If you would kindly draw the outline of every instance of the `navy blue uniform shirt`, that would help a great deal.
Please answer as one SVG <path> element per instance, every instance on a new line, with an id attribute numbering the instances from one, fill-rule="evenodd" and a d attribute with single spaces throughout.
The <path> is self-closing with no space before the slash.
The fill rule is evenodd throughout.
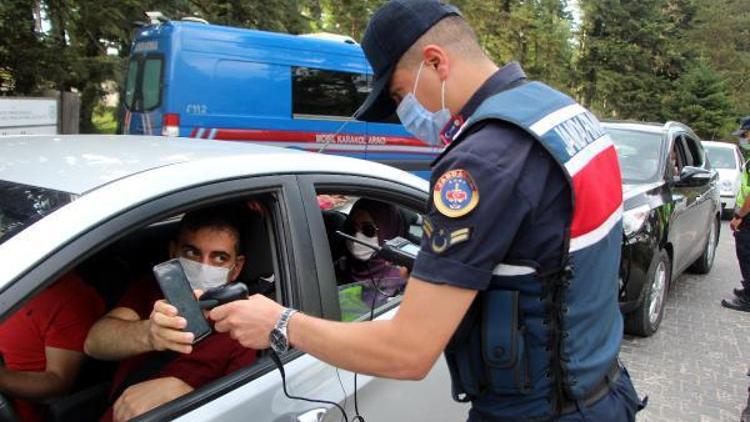
<path id="1" fill-rule="evenodd" d="M 431 197 L 425 222 L 421 248 L 412 273 L 414 277 L 433 283 L 446 284 L 476 290 L 484 290 L 489 286 L 493 269 L 501 263 L 536 267 L 543 271 L 560 268 L 561 263 L 565 230 L 571 219 L 572 209 L 570 189 L 562 170 L 541 144 L 525 131 L 513 125 L 499 121 L 486 121 L 472 127 L 468 133 L 450 145 L 433 164 L 431 180 Z M 484 100 L 496 93 L 512 87 L 525 81 L 525 75 L 518 64 L 512 63 L 502 68 L 487 80 L 465 105 L 460 114 L 465 121 Z M 459 213 L 469 210 L 465 215 L 453 216 L 446 215 L 444 201 L 433 194 L 436 183 L 450 179 L 452 175 L 458 175 L 458 181 L 469 179 L 472 183 L 457 193 L 465 198 L 467 193 L 478 197 L 477 203 Z M 442 195 L 452 194 L 444 190 Z"/>

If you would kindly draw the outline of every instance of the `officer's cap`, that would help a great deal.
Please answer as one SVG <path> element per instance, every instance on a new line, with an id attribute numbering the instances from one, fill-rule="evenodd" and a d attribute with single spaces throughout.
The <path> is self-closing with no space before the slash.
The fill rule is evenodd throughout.
<path id="1" fill-rule="evenodd" d="M 379 121 L 385 119 L 395 111 L 396 105 L 389 95 L 389 84 L 396 65 L 405 52 L 428 30 L 443 18 L 450 16 L 462 16 L 457 8 L 437 0 L 391 0 L 379 8 L 372 17 L 365 32 L 361 45 L 374 71 L 373 89 L 356 113 L 358 119 L 368 121 Z"/>

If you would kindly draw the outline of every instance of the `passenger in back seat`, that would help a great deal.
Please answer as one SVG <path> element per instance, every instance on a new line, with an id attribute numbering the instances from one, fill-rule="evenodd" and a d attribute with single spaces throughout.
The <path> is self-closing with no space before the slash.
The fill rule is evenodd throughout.
<path id="1" fill-rule="evenodd" d="M 85 284 L 76 274 L 71 272 L 63 276 L 50 286 L 38 294 L 0 325 L 0 350 L 5 364 L 0 367 L 0 392 L 10 398 L 21 421 L 41 421 L 45 419 L 45 406 L 38 401 L 65 394 L 72 388 L 85 358 L 83 347 L 89 328 L 105 313 L 104 303 L 93 288 Z"/>
<path id="2" fill-rule="evenodd" d="M 358 243 L 346 240 L 346 254 L 338 263 L 339 272 L 345 283 L 359 283 L 363 284 L 361 300 L 368 306 L 380 306 L 390 297 L 396 295 L 404 288 L 406 280 L 402 277 L 400 268 L 381 258 L 374 255 L 374 250 Z M 344 232 L 366 242 L 382 246 L 386 241 L 398 236 L 404 236 L 404 227 L 400 213 L 395 206 L 379 201 L 362 198 L 353 205 L 344 225 Z"/>
<path id="3" fill-rule="evenodd" d="M 250 365 L 255 361 L 256 352 L 243 347 L 224 333 L 214 333 L 192 346 L 193 334 L 182 330 L 186 324 L 186 320 L 178 315 L 176 309 L 166 302 L 153 276 L 134 282 L 119 304 L 99 321 L 91 330 L 85 344 L 86 353 L 96 358 L 106 360 L 122 360 L 114 377 L 110 400 L 113 405 L 101 419 L 118 421 L 130 419 L 223 376 Z M 170 256 L 181 258 L 191 285 L 196 289 L 204 289 L 236 280 L 244 264 L 237 213 L 227 209 L 214 208 L 188 213 L 183 217 L 176 238 L 170 245 Z"/>

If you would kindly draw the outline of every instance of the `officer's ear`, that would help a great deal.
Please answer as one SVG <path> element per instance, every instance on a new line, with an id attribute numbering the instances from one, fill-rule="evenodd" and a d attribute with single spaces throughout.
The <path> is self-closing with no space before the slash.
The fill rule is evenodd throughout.
<path id="1" fill-rule="evenodd" d="M 451 60 L 445 49 L 435 44 L 428 44 L 423 49 L 423 59 L 426 66 L 434 69 L 438 74 L 440 80 L 444 81 L 447 79 L 450 69 Z"/>

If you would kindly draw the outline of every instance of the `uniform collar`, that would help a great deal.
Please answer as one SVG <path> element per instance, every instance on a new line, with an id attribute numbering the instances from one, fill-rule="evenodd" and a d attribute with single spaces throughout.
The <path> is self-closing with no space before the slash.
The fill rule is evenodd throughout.
<path id="1" fill-rule="evenodd" d="M 460 142 L 460 140 L 453 142 L 453 140 L 462 130 L 465 123 L 483 102 L 488 98 L 495 94 L 513 87 L 527 78 L 525 73 L 517 62 L 511 62 L 501 68 L 486 80 L 474 94 L 470 98 L 458 114 L 453 116 L 452 120 L 446 125 L 441 134 L 441 138 L 449 144 L 446 147 L 432 163 L 433 166 L 456 144 Z"/>

